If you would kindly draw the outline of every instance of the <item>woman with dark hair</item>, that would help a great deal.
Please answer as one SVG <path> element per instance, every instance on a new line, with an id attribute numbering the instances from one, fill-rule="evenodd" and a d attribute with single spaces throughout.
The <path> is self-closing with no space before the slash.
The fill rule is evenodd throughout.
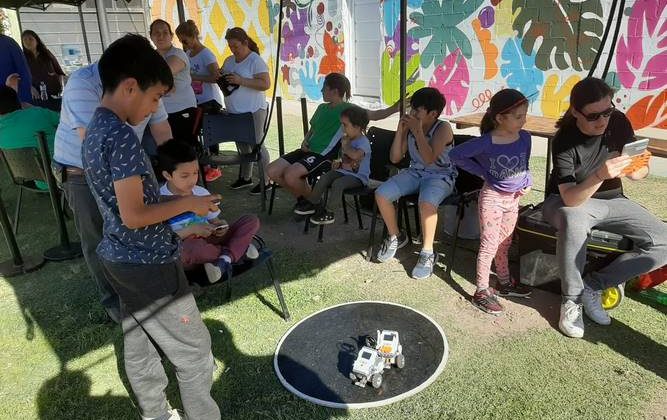
<path id="1" fill-rule="evenodd" d="M 266 97 L 264 92 L 270 88 L 271 84 L 268 66 L 261 57 L 256 42 L 250 38 L 242 28 L 236 27 L 227 30 L 225 37 L 232 54 L 223 64 L 221 72 L 224 83 L 233 88 L 223 90 L 226 109 L 229 113 L 244 113 L 249 112 L 253 114 L 254 125 L 257 142 L 261 140 L 264 135 L 264 126 L 267 115 L 267 106 Z M 252 186 L 252 163 L 243 163 L 241 169 L 238 180 L 231 184 L 231 189 L 239 189 Z M 266 168 L 271 160 L 266 147 L 262 144 L 260 164 L 265 168 L 265 179 L 259 181 L 268 184 L 269 180 Z M 248 153 L 252 151 L 252 145 L 237 143 L 237 147 L 241 153 Z M 259 195 L 262 191 L 259 183 L 249 191 L 254 195 Z"/>
<path id="2" fill-rule="evenodd" d="M 168 22 L 158 19 L 151 23 L 149 31 L 150 37 L 159 53 L 165 60 L 171 69 L 174 80 L 174 88 L 161 98 L 169 116 L 168 119 L 174 138 L 184 141 L 197 148 L 198 144 L 195 134 L 195 121 L 197 101 L 191 85 L 190 64 L 186 52 L 173 46 L 173 33 Z"/>
<path id="3" fill-rule="evenodd" d="M 38 101 L 41 100 L 46 102 L 52 96 L 60 95 L 63 87 L 63 78 L 65 74 L 54 55 L 48 50 L 38 35 L 33 30 L 25 30 L 22 34 L 22 42 L 23 50 L 31 72 L 32 78 L 32 84 L 31 91 L 33 99 Z M 46 87 L 47 99 L 41 98 L 40 86 L 43 81 Z"/>
<path id="4" fill-rule="evenodd" d="M 219 68 L 217 60 L 213 52 L 202 44 L 199 38 L 199 31 L 194 21 L 190 20 L 182 23 L 177 27 L 175 32 L 185 51 L 187 52 L 190 63 L 190 67 L 192 82 L 192 86 L 196 96 L 198 107 L 203 108 L 205 113 L 215 113 L 219 112 L 222 106 L 222 96 L 216 82 L 219 77 Z"/>
<path id="5" fill-rule="evenodd" d="M 628 173 L 626 169 L 633 159 L 621 153 L 624 145 L 635 140 L 632 127 L 626 116 L 615 107 L 612 101 L 614 92 L 603 80 L 589 77 L 577 83 L 572 89 L 569 109 L 558 123 L 559 130 L 553 141 L 553 169 L 547 190 L 550 194 L 543 205 L 544 218 L 558 230 L 557 254 L 563 299 L 561 304 L 559 328 L 568 337 L 583 338 L 584 330 L 581 305 L 588 318 L 599 324 L 608 326 L 612 321 L 601 305 L 601 292 L 606 288 L 618 285 L 636 276 L 653 270 L 667 264 L 667 225 L 651 214 L 643 207 L 623 195 L 622 179 L 639 180 L 647 177 L 649 169 L 647 165 Z M 634 250 L 623 254 L 602 269 L 583 275 L 586 258 L 587 234 L 594 228 L 619 234 L 632 239 Z"/>

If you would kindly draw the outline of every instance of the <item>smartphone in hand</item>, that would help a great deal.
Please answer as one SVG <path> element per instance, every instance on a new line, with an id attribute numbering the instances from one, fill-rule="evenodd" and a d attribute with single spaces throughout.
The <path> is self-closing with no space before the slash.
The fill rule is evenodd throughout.
<path id="1" fill-rule="evenodd" d="M 635 156 L 640 154 L 644 152 L 647 148 L 649 144 L 649 139 L 645 138 L 644 139 L 640 139 L 630 143 L 625 144 L 621 153 L 623 155 L 631 156 Z"/>

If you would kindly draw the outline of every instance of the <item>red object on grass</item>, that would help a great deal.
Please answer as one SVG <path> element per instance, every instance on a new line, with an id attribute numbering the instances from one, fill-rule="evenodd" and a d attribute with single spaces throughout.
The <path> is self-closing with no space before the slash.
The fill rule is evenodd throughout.
<path id="1" fill-rule="evenodd" d="M 632 289 L 638 291 L 649 289 L 654 287 L 666 281 L 667 279 L 667 266 L 664 266 L 651 272 L 640 276 L 636 280 L 632 282 Z"/>

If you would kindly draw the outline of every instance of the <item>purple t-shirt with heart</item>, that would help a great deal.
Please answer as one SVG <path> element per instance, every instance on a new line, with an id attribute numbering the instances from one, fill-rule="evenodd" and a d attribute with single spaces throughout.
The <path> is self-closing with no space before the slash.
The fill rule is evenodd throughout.
<path id="1" fill-rule="evenodd" d="M 528 186 L 532 185 L 532 179 L 529 169 L 529 161 L 531 149 L 531 136 L 527 131 L 521 130 L 518 139 L 511 143 L 505 144 L 494 144 L 490 132 L 456 146 L 449 152 L 449 156 L 456 166 L 470 173 L 483 178 L 488 185 L 498 191 L 511 193 L 519 191 Z"/>

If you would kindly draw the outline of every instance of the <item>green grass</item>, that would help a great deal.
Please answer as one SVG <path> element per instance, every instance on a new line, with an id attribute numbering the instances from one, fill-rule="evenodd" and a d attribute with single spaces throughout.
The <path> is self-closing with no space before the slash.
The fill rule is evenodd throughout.
<path id="1" fill-rule="evenodd" d="M 553 327 L 557 319 L 559 296 L 537 290 L 535 299 L 508 303 L 506 316 L 498 318 L 482 315 L 459 294 L 473 291 L 475 253 L 459 251 L 453 280 L 445 281 L 441 268 L 428 281 L 414 282 L 407 277 L 405 267 L 397 262 L 380 265 L 365 262 L 359 251 L 364 249 L 368 232 L 340 223 L 326 228 L 325 244 L 317 244 L 314 234 L 302 235 L 302 223 L 294 223 L 289 212 L 291 201 L 280 191 L 273 216 L 262 215 L 262 234 L 276 253 L 277 267 L 294 322 L 322 308 L 345 301 L 366 299 L 385 300 L 405 304 L 429 314 L 444 328 L 450 344 L 450 360 L 438 380 L 418 395 L 386 407 L 356 411 L 329 410 L 298 399 L 284 390 L 273 373 L 272 356 L 278 340 L 290 326 L 275 313 L 278 302 L 262 268 L 234 281 L 232 301 L 224 303 L 222 288 L 208 289 L 197 301 L 213 340 L 213 351 L 218 363 L 213 392 L 225 419 L 252 419 L 407 418 L 411 419 L 538 418 L 633 419 L 664 415 L 667 396 L 667 320 L 666 309 L 632 297 L 613 312 L 614 324 L 604 328 L 587 323 L 585 340 L 566 339 Z M 37 272 L 0 281 L 0 399 L 3 403 L 1 419 L 122 419 L 137 418 L 116 353 L 122 353 L 122 335 L 117 327 L 105 322 L 105 316 L 96 301 L 96 292 L 82 259 L 63 263 L 49 263 Z M 38 254 L 58 241 L 47 197 L 26 195 L 18 241 L 25 254 Z M 662 197 L 667 179 L 652 178 L 627 186 L 628 193 L 662 218 L 667 218 L 667 205 Z M 226 188 L 237 174 L 233 167 L 213 189 L 223 192 L 223 211 L 228 220 L 258 209 L 258 200 Z M 286 150 L 291 150 L 301 142 L 299 118 L 286 116 Z M 1 182 L 4 204 L 11 210 L 17 195 L 4 176 Z M 531 162 L 538 190 L 545 159 L 534 158 Z M 409 268 L 416 261 L 415 248 L 401 252 L 402 259 Z M 180 405 L 173 375 L 167 392 L 174 405 Z M 274 128 L 267 140 L 273 156 L 278 154 Z M 537 190 L 525 199 L 537 202 L 541 196 Z M 0 260 L 8 258 L 7 248 L 0 249 Z"/>

